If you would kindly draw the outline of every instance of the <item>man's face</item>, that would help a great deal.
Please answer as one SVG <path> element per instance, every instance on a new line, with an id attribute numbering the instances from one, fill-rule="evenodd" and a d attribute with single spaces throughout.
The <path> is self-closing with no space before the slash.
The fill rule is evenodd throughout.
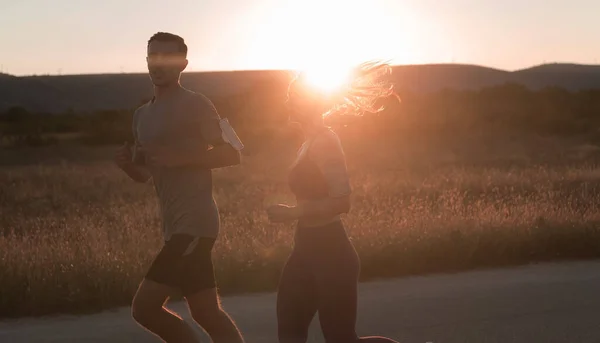
<path id="1" fill-rule="evenodd" d="M 188 62 L 184 55 L 179 50 L 178 44 L 175 42 L 152 41 L 147 48 L 147 64 L 150 77 L 154 85 L 159 86 L 167 86 L 178 82 L 181 73 L 187 66 Z"/>

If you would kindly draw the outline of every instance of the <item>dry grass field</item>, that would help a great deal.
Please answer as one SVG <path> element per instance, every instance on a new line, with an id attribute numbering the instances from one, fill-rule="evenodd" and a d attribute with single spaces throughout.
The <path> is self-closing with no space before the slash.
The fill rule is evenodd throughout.
<path id="1" fill-rule="evenodd" d="M 598 147 L 571 142 L 559 142 L 547 139 L 509 140 L 487 145 L 469 143 L 453 146 L 446 144 L 425 144 L 423 140 L 396 142 L 354 140 L 349 133 L 343 136 L 354 191 L 352 212 L 344 218 L 349 234 L 361 257 L 363 279 L 506 265 L 559 258 L 586 258 L 600 256 L 600 170 L 596 165 Z M 88 312 L 128 304 L 161 240 L 155 195 L 151 186 L 133 183 L 112 164 L 112 147 L 58 147 L 0 151 L 0 317 L 11 317 L 67 312 Z M 268 224 L 264 210 L 266 204 L 278 201 L 294 202 L 285 184 L 285 173 L 293 152 L 274 151 L 244 157 L 243 165 L 214 172 L 215 196 L 220 208 L 222 229 L 215 251 L 216 274 L 222 294 L 271 290 L 275 289 L 281 268 L 292 246 L 293 226 Z"/>

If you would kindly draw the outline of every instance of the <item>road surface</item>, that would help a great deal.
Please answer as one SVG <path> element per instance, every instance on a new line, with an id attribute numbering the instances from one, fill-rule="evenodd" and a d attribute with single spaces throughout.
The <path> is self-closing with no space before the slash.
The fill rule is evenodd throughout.
<path id="1" fill-rule="evenodd" d="M 360 335 L 380 334 L 391 337 L 402 343 L 458 343 L 559 342 L 600 343 L 600 261 L 533 265 L 516 268 L 408 278 L 364 283 L 360 285 L 359 314 L 357 328 Z M 14 343 L 69 342 L 104 342 L 117 343 L 158 342 L 154 337 L 143 331 L 130 319 L 128 307 L 114 311 L 85 316 L 62 316 L 47 318 L 0 321 L 0 342 Z M 275 301 L 274 293 L 261 295 L 227 297 L 223 299 L 223 305 L 236 321 L 246 337 L 247 343 L 276 342 Z M 310 342 L 323 342 L 316 317 L 312 324 Z M 169 306 L 180 312 L 185 308 L 180 302 Z M 185 312 L 183 318 L 191 319 Z M 199 335 L 205 337 L 199 329 Z"/>

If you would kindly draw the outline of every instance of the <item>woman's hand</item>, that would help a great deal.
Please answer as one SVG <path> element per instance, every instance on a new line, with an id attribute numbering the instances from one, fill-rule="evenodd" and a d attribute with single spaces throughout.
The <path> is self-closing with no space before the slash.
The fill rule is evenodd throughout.
<path id="1" fill-rule="evenodd" d="M 267 212 L 268 216 L 270 222 L 276 223 L 280 223 L 292 221 L 298 219 L 300 216 L 300 212 L 298 207 L 281 204 L 276 204 L 278 205 L 273 205 L 267 208 Z"/>

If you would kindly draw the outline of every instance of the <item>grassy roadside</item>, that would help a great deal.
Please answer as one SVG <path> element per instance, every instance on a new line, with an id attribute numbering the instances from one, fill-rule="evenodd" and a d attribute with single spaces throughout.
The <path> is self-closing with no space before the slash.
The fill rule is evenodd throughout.
<path id="1" fill-rule="evenodd" d="M 587 158 L 563 163 L 484 166 L 461 163 L 426 164 L 398 158 L 399 163 L 384 166 L 350 163 L 354 193 L 352 212 L 345 219 L 349 234 L 361 256 L 363 280 L 375 278 L 518 264 L 545 260 L 600 257 L 600 170 Z M 83 162 L 67 161 L 56 163 L 4 166 L 0 168 L 0 287 L 0 318 L 59 313 L 86 313 L 128 304 L 143 274 L 160 244 L 159 220 L 152 188 L 131 183 L 106 159 L 98 158 Z M 244 167 L 215 172 L 215 194 L 222 214 L 222 234 L 215 249 L 216 272 L 222 294 L 273 290 L 292 243 L 292 227 L 269 224 L 263 210 L 265 203 L 291 200 L 285 184 L 285 159 L 267 160 L 263 157 L 247 158 Z"/>

